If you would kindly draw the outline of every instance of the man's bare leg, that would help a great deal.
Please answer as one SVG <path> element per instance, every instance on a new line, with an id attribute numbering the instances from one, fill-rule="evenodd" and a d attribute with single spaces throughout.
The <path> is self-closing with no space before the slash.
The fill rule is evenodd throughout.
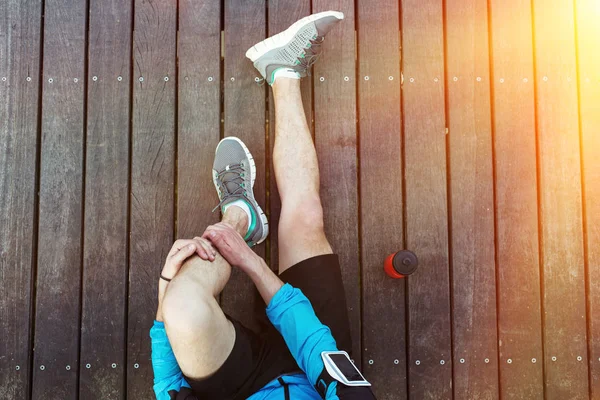
<path id="1" fill-rule="evenodd" d="M 319 194 L 319 173 L 317 155 L 307 123 L 303 107 L 299 79 L 279 77 L 272 86 L 275 104 L 275 139 L 273 155 L 274 170 L 282 205 L 278 231 L 279 255 L 279 274 L 299 262 L 314 256 L 332 253 L 332 249 L 324 233 L 323 212 Z"/>
<path id="2" fill-rule="evenodd" d="M 229 279 L 232 268 L 218 252 L 213 262 L 206 261 L 194 256 L 188 259 L 174 279 L 168 285 L 162 305 L 166 331 L 180 368 L 186 376 L 196 379 L 201 379 L 209 376 L 218 370 L 226 360 L 233 348 L 235 340 L 235 331 L 231 322 L 227 319 L 217 303 L 216 298 L 222 290 Z M 243 236 L 248 228 L 248 219 L 246 213 L 238 207 L 233 206 L 227 209 L 222 221 L 230 225 Z"/>

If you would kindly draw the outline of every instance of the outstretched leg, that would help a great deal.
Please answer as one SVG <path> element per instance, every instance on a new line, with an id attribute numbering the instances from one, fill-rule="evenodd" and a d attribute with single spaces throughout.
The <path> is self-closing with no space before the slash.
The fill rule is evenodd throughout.
<path id="1" fill-rule="evenodd" d="M 332 249 L 325 235 L 323 220 L 323 212 L 319 194 L 319 172 L 317 156 L 305 115 L 302 102 L 299 79 L 278 77 L 272 86 L 275 104 L 275 139 L 273 155 L 274 170 L 282 205 L 278 231 L 279 255 L 279 269 L 280 273 L 299 262 L 314 256 L 332 253 Z"/>

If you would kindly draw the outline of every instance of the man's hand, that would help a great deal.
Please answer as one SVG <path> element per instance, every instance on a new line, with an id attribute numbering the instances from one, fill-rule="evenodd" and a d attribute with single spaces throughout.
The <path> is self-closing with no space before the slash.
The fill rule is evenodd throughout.
<path id="1" fill-rule="evenodd" d="M 215 246 L 221 255 L 230 265 L 235 266 L 248 273 L 261 264 L 262 259 L 252 251 L 238 232 L 229 225 L 224 223 L 218 223 L 208 227 L 201 238 L 208 239 Z"/>

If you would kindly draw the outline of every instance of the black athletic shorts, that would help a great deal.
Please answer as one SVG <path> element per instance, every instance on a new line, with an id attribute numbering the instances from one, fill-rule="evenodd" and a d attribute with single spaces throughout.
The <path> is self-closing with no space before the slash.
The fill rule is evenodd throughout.
<path id="1" fill-rule="evenodd" d="M 245 399 L 261 389 L 266 384 L 282 375 L 301 372 L 278 331 L 268 322 L 265 311 L 266 307 L 262 307 L 258 318 L 264 322 L 260 331 L 256 332 L 247 328 L 237 321 L 229 317 L 236 331 L 235 343 L 231 353 L 221 368 L 214 374 L 208 378 L 201 380 L 186 379 L 198 399 L 225 400 L 240 400 Z M 305 260 L 291 267 L 279 276 L 282 280 L 301 290 L 308 297 L 320 321 L 330 328 L 340 350 L 344 350 L 351 354 L 351 341 L 349 323 L 338 255 L 330 254 L 315 257 Z"/>

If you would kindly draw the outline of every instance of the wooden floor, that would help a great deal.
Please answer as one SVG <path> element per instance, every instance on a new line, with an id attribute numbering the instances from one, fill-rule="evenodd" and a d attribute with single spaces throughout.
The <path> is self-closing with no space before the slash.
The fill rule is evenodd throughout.
<path id="1" fill-rule="evenodd" d="M 269 88 L 255 84 L 257 73 L 243 55 L 248 47 L 314 11 L 343 10 L 346 19 L 327 37 L 322 58 L 303 84 L 305 106 L 318 149 L 327 233 L 342 262 L 356 359 L 380 399 L 600 399 L 600 23 L 600 2 L 593 0 L 292 0 L 2 0 L 0 12 L 0 399 L 150 399 L 153 395 L 148 331 L 156 308 L 158 275 L 172 240 L 197 234 L 219 217 L 210 212 L 217 202 L 210 176 L 214 148 L 222 136 L 236 135 L 248 143 L 257 163 L 256 197 L 269 213 L 273 234 L 257 251 L 276 268 L 279 200 L 270 163 L 275 114 Z M 226 311 L 250 324 L 253 294 L 249 280 L 236 273 L 220 299 Z M 404 248 L 414 251 L 421 261 L 418 272 L 406 280 L 392 280 L 382 272 L 385 255 Z"/>

